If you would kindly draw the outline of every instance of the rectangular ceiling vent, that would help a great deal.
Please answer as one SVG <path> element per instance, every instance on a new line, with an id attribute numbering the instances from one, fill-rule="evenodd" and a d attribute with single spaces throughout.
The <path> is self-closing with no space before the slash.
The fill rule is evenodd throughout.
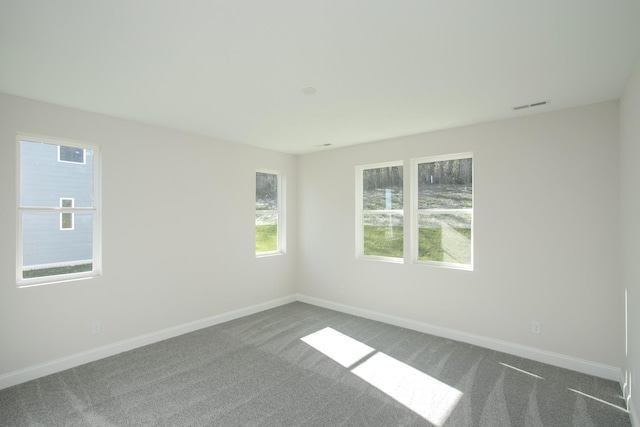
<path id="1" fill-rule="evenodd" d="M 539 102 L 518 106 L 512 108 L 514 111 L 526 109 L 530 108 L 535 107 L 546 105 L 550 103 L 550 100 L 547 100 Z"/>

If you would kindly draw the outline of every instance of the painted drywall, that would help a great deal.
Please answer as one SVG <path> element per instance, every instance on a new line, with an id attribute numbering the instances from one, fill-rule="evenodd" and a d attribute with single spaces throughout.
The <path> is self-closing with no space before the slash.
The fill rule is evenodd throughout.
<path id="1" fill-rule="evenodd" d="M 147 334 L 294 294 L 296 263 L 296 156 L 250 147 L 0 94 L 0 309 L 0 375 Z M 15 283 L 16 243 L 16 135 L 19 131 L 99 145 L 102 151 L 103 235 L 103 276 L 89 280 L 18 289 Z M 287 181 L 288 252 L 284 255 L 256 259 L 254 245 L 255 171 L 258 167 L 283 171 Z M 93 321 L 101 321 L 101 333 L 92 333 Z"/>
<path id="2" fill-rule="evenodd" d="M 298 213 L 299 229 L 299 293 L 306 296 L 501 341 L 614 367 L 621 366 L 620 344 L 623 340 L 619 286 L 618 204 L 619 128 L 618 102 L 612 101 L 579 108 L 394 139 L 301 156 L 298 164 L 300 193 Z M 405 263 L 399 264 L 355 259 L 355 167 L 359 165 L 402 160 L 408 169 L 410 159 L 462 152 L 474 152 L 474 272 Z M 530 333 L 532 320 L 541 321 L 541 335 Z"/>
<path id="3" fill-rule="evenodd" d="M 625 357 L 625 373 L 626 391 L 631 397 L 629 406 L 635 419 L 635 426 L 640 426 L 638 419 L 640 408 L 640 272 L 638 268 L 638 255 L 640 251 L 640 225 L 638 221 L 640 217 L 640 177 L 637 163 L 640 158 L 640 60 L 639 57 L 620 102 L 620 136 L 621 140 L 620 157 L 620 194 L 621 204 L 620 227 L 622 258 L 622 277 L 623 291 L 627 290 L 627 319 L 626 340 L 623 346 Z"/>

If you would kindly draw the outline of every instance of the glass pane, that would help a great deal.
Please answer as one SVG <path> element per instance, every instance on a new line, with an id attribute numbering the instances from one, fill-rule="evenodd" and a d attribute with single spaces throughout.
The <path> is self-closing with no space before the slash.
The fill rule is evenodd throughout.
<path id="1" fill-rule="evenodd" d="M 76 207 L 93 207 L 93 150 L 84 150 L 86 163 L 71 163 L 58 161 L 58 145 L 25 141 L 21 141 L 20 146 L 20 206 L 39 207 L 60 207 L 60 198 L 73 198 Z"/>
<path id="2" fill-rule="evenodd" d="M 444 209 L 455 209 L 472 208 L 472 158 L 460 159 L 418 164 L 418 187 L 419 195 L 418 199 L 419 209 L 441 208 Z"/>
<path id="3" fill-rule="evenodd" d="M 73 206 L 73 199 L 61 199 L 61 207 L 66 208 L 74 207 Z"/>
<path id="4" fill-rule="evenodd" d="M 370 169 L 363 170 L 363 210 L 390 210 L 403 209 L 403 170 L 402 166 L 387 167 Z"/>
<path id="5" fill-rule="evenodd" d="M 471 231 L 472 221 L 471 214 L 462 213 L 460 214 L 420 214 L 418 219 L 419 235 L 419 249 L 418 260 L 436 261 L 464 264 L 471 264 Z"/>
<path id="6" fill-rule="evenodd" d="M 278 214 L 256 214 L 255 225 L 256 235 L 255 240 L 256 248 L 256 252 L 263 252 L 278 251 Z"/>
<path id="7" fill-rule="evenodd" d="M 256 210 L 278 210 L 278 176 L 275 174 L 256 172 Z"/>
<path id="8" fill-rule="evenodd" d="M 23 255 L 23 278 L 49 276 L 84 271 L 91 271 L 93 267 L 93 213 L 74 214 L 74 230 L 60 230 L 60 213 L 22 213 Z"/>
<path id="9" fill-rule="evenodd" d="M 403 258 L 403 215 L 399 214 L 365 214 L 363 217 L 363 228 L 364 250 L 365 255 L 392 257 Z"/>

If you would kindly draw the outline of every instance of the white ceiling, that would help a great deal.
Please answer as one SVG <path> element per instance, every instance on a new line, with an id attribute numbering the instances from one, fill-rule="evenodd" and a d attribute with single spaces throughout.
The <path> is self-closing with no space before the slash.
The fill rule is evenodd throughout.
<path id="1" fill-rule="evenodd" d="M 640 49 L 640 0 L 153 0 L 0 0 L 0 92 L 290 153 L 306 153 L 324 149 L 323 143 L 338 147 L 392 137 L 570 107 L 619 98 Z M 511 107 L 551 99 L 550 105 L 514 112 Z M 301 89 L 312 86 L 318 91 L 312 95 L 303 94 Z"/>

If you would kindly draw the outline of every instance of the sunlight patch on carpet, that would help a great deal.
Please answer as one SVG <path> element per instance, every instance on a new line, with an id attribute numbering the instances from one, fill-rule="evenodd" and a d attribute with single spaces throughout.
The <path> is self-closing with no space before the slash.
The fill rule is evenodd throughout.
<path id="1" fill-rule="evenodd" d="M 442 427 L 463 395 L 460 391 L 396 359 L 374 349 L 358 341 L 331 328 L 326 328 L 302 338 L 303 341 L 342 365 L 348 368 L 355 365 L 351 372 L 397 401 L 436 426 Z"/>
<path id="2" fill-rule="evenodd" d="M 302 338 L 303 341 L 317 350 L 323 353 L 344 367 L 348 368 L 376 350 L 354 339 L 331 328 L 328 327 Z"/>

